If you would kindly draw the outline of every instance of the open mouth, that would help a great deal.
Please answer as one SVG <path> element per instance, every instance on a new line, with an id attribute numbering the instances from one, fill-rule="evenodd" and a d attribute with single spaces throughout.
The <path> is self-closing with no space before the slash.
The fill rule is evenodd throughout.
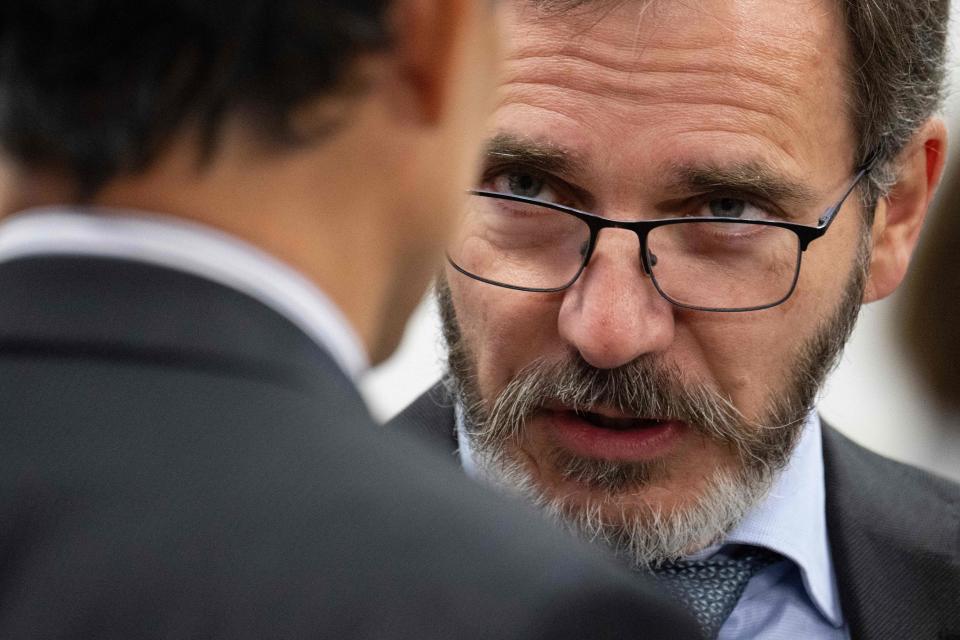
<path id="1" fill-rule="evenodd" d="M 677 445 L 688 428 L 682 421 L 669 418 L 636 417 L 598 407 L 594 410 L 575 410 L 567 407 L 555 406 L 546 408 L 540 423 L 544 431 L 544 435 L 554 445 L 581 456 L 596 459 L 631 461 L 647 460 L 666 455 Z"/>
<path id="2" fill-rule="evenodd" d="M 657 427 L 664 425 L 664 420 L 646 418 L 620 417 L 612 417 L 597 413 L 585 411 L 573 411 L 575 416 L 595 427 L 617 431 L 626 431 Z"/>

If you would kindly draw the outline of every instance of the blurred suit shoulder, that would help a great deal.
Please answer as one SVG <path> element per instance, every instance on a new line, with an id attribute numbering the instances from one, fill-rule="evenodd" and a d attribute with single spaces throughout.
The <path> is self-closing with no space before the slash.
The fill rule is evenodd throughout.
<path id="1" fill-rule="evenodd" d="M 284 318 L 252 298 L 201 278 L 136 262 L 63 256 L 23 259 L 0 264 L 0 425 L 0 636 L 7 638 L 342 638 L 346 639 L 621 638 L 641 629 L 660 639 L 693 627 L 650 591 L 599 561 L 580 556 L 544 523 L 474 486 L 421 443 L 375 426 L 354 386 L 320 347 Z"/>

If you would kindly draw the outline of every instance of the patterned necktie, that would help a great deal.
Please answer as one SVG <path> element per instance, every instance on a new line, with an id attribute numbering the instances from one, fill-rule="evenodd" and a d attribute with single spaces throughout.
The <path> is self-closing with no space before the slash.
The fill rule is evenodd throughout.
<path id="1" fill-rule="evenodd" d="M 735 607 L 749 580 L 762 569 L 778 560 L 779 556 L 762 548 L 746 547 L 734 555 L 717 557 L 701 561 L 679 561 L 663 565 L 653 570 L 656 576 L 694 615 L 707 638 L 715 639 L 720 629 Z"/>

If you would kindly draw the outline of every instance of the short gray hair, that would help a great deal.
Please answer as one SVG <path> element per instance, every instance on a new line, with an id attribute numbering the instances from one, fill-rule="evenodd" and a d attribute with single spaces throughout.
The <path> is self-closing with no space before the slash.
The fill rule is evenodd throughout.
<path id="1" fill-rule="evenodd" d="M 864 198 L 873 203 L 886 194 L 896 179 L 896 159 L 920 127 L 940 109 L 943 99 L 950 0 L 839 0 L 849 33 L 852 52 L 849 67 L 854 125 L 858 138 L 857 161 L 863 164 L 873 152 L 877 154 L 877 163 Z"/>

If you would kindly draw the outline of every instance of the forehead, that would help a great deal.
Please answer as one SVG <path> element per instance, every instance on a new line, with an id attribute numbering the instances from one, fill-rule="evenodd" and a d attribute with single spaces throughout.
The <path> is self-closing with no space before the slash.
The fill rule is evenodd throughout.
<path id="1" fill-rule="evenodd" d="M 610 172 L 628 166 L 639 173 L 646 166 L 691 162 L 706 156 L 713 162 L 729 160 L 761 162 L 809 180 L 852 168 L 853 134 L 846 102 L 846 37 L 839 11 L 834 0 L 627 0 L 620 2 L 597 1 L 575 9 L 544 11 L 523 0 L 507 6 L 508 59 L 494 126 L 497 131 L 560 143 L 587 158 L 588 163 Z"/>

